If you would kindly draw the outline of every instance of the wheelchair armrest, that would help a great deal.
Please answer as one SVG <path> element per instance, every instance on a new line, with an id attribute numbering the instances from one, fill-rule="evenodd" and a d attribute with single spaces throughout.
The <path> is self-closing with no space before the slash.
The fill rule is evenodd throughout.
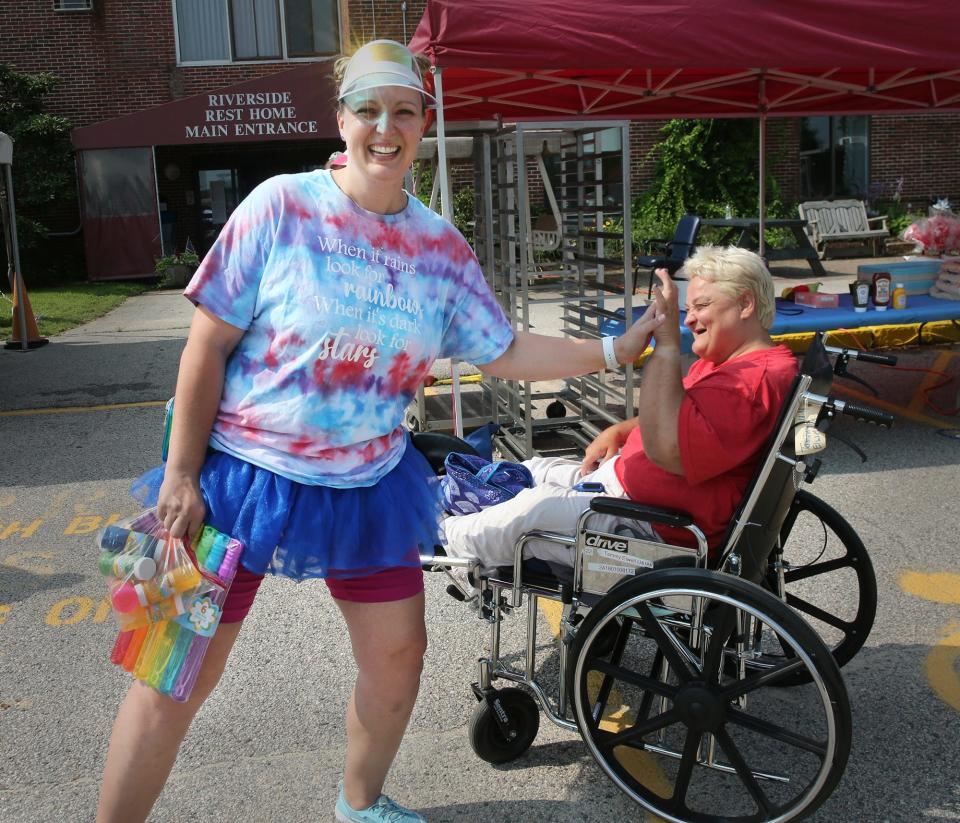
<path id="1" fill-rule="evenodd" d="M 598 496 L 593 498 L 590 503 L 591 510 L 604 514 L 656 523 L 673 527 L 685 527 L 693 524 L 692 518 L 685 512 L 673 510 L 668 510 L 650 507 L 640 503 L 624 499 Z"/>

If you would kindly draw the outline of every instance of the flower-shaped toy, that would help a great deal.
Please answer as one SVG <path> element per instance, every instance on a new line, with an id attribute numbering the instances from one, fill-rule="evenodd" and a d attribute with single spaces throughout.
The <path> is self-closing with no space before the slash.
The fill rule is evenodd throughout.
<path id="1" fill-rule="evenodd" d="M 190 608 L 189 615 L 189 620 L 198 633 L 209 631 L 214 625 L 218 619 L 220 608 L 214 603 L 210 597 L 204 597 L 194 601 Z"/>

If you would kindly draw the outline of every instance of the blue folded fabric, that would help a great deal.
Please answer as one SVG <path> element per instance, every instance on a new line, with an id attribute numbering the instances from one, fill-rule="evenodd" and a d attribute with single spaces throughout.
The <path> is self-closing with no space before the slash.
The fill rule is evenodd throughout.
<path id="1" fill-rule="evenodd" d="M 489 462 L 480 457 L 453 452 L 445 458 L 446 474 L 441 478 L 440 487 L 442 501 L 445 509 L 452 514 L 469 514 L 513 498 L 522 489 L 532 487 L 534 481 L 529 469 L 521 464 L 504 461 Z"/>
<path id="2" fill-rule="evenodd" d="M 464 435 L 464 440 L 473 447 L 476 452 L 488 462 L 493 461 L 493 436 L 498 433 L 501 427 L 496 423 L 490 423 L 480 427 L 468 434 Z"/>

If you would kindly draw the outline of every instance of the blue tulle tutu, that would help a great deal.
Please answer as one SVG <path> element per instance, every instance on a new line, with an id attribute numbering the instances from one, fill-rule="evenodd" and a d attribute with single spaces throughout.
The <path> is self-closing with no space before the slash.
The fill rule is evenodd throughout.
<path id="1" fill-rule="evenodd" d="M 320 577 L 356 577 L 398 567 L 420 567 L 420 552 L 431 554 L 437 542 L 441 513 L 436 478 L 426 460 L 408 439 L 401 461 L 374 486 L 343 489 L 301 484 L 222 452 L 211 451 L 202 468 L 200 482 L 207 509 L 206 523 L 246 544 L 241 562 L 250 572 L 279 574 L 298 580 Z M 137 480 L 130 491 L 146 506 L 155 505 L 165 467 L 159 466 Z"/>

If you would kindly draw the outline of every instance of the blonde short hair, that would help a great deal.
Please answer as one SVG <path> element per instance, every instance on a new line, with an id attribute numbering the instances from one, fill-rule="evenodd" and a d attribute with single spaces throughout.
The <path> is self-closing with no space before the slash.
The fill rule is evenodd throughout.
<path id="1" fill-rule="evenodd" d="M 754 296 L 757 308 L 757 316 L 763 328 L 768 330 L 773 324 L 775 313 L 775 293 L 773 279 L 762 258 L 754 252 L 734 246 L 725 247 L 706 245 L 700 247 L 684 264 L 682 273 L 690 280 L 699 277 L 714 284 L 724 293 L 735 299 L 748 291 Z"/>

